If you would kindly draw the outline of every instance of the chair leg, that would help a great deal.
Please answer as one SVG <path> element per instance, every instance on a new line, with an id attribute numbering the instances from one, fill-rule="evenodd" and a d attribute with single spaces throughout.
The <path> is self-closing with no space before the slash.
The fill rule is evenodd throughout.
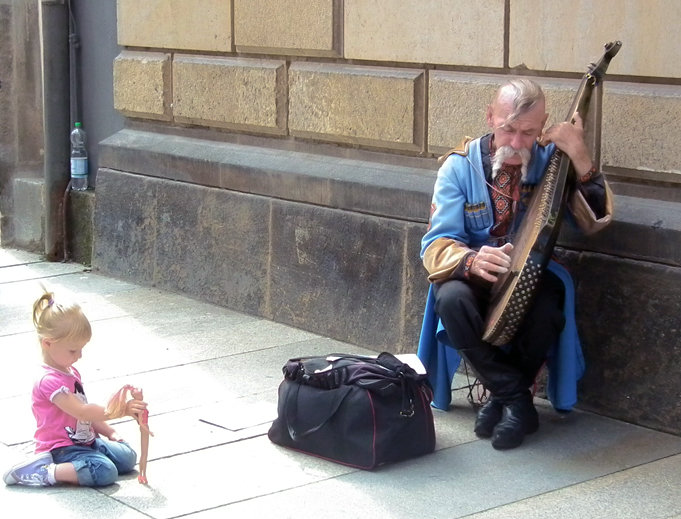
<path id="1" fill-rule="evenodd" d="M 470 404 L 474 409 L 478 409 L 488 402 L 491 394 L 482 384 L 470 367 L 466 360 L 462 358 L 462 364 L 466 379 L 466 384 L 452 389 L 452 391 L 463 390 L 467 390 L 466 398 Z"/>

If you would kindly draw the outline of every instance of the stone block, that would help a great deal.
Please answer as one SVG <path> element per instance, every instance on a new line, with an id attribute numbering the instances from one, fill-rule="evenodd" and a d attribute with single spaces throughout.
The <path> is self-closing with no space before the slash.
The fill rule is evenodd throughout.
<path id="1" fill-rule="evenodd" d="M 115 58 L 113 67 L 114 107 L 126 116 L 148 118 L 163 120 L 170 120 L 170 95 L 171 87 L 170 64 L 170 54 L 147 52 L 123 51 Z"/>
<path id="2" fill-rule="evenodd" d="M 246 52 L 303 56 L 339 56 L 341 41 L 341 13 L 339 0 L 234 0 L 234 39 L 235 47 L 238 52 Z"/>
<path id="3" fill-rule="evenodd" d="M 0 86 L 0 111 L 3 115 L 2 124 L 0 124 L 0 160 L 5 159 L 5 147 L 9 150 L 15 147 L 11 145 L 16 141 L 14 123 L 14 93 L 12 88 L 13 78 L 15 73 L 14 66 L 15 52 L 13 42 L 13 14 L 11 5 L 0 5 L 0 70 L 4 71 Z"/>
<path id="4" fill-rule="evenodd" d="M 229 58 L 176 55 L 173 62 L 173 114 L 176 121 L 182 122 L 275 134 L 285 133 L 286 123 L 286 69 L 284 61 L 262 60 L 243 58 Z"/>
<path id="5" fill-rule="evenodd" d="M 427 279 L 427 272 L 420 258 L 421 240 L 427 229 L 427 224 L 409 223 L 406 227 L 406 243 L 404 271 L 403 275 L 404 291 L 404 308 L 401 314 L 403 321 L 403 337 L 401 343 L 395 346 L 398 353 L 415 353 L 418 347 L 429 283 Z M 426 207 L 424 212 L 429 209 Z"/>
<path id="6" fill-rule="evenodd" d="M 408 165 L 408 160 L 400 156 L 386 163 L 243 145 L 128 129 L 123 129 L 100 143 L 100 166 L 116 170 L 276 198 L 423 223 L 427 223 L 436 167 L 434 161 L 423 161 L 423 168 Z"/>
<path id="7" fill-rule="evenodd" d="M 118 0 L 117 8 L 118 30 L 118 43 L 122 46 L 147 47 L 167 49 L 184 49 L 188 50 L 230 52 L 232 48 L 231 19 L 231 0 L 143 0 Z"/>
<path id="8" fill-rule="evenodd" d="M 289 128 L 292 135 L 318 139 L 416 151 L 420 151 L 423 146 L 424 75 L 422 70 L 397 69 L 313 63 L 294 63 L 289 70 Z"/>
<path id="9" fill-rule="evenodd" d="M 3 121 L 0 125 L 0 143 L 4 140 L 2 136 L 7 130 L 11 136 L 10 145 L 16 153 L 17 164 L 28 165 L 39 164 L 42 160 L 44 150 L 43 119 L 43 102 L 41 44 L 38 30 L 41 6 L 31 1 L 9 2 L 12 22 L 6 34 L 0 22 L 0 68 L 3 72 L 0 87 L 0 111 Z M 2 100 L 7 97 L 10 104 L 6 105 Z"/>
<path id="10" fill-rule="evenodd" d="M 69 194 L 67 212 L 67 247 L 69 260 L 86 265 L 91 265 L 92 259 L 93 235 L 93 227 L 95 204 L 95 190 L 87 190 L 85 191 L 71 191 Z"/>
<path id="11" fill-rule="evenodd" d="M 644 172 L 668 172 L 681 174 L 678 151 L 681 146 L 681 137 L 677 128 L 681 115 L 681 85 L 653 85 L 612 82 L 606 82 L 603 112 L 603 152 L 602 161 L 604 165 L 640 170 Z"/>
<path id="12" fill-rule="evenodd" d="M 14 179 L 12 184 L 13 202 L 14 242 L 17 247 L 28 250 L 42 252 L 44 248 L 45 230 L 44 217 L 45 197 L 44 180 L 39 178 L 26 178 L 20 177 Z"/>
<path id="13" fill-rule="evenodd" d="M 106 274 L 127 278 L 141 284 L 177 291 L 240 311 L 258 315 L 262 315 L 267 283 L 267 270 L 270 211 L 268 199 L 217 189 L 100 168 L 98 178 L 93 267 Z"/>
<path id="14" fill-rule="evenodd" d="M 105 274 L 125 278 L 150 287 L 155 281 L 155 256 L 157 229 L 159 223 L 157 217 L 157 192 L 159 182 L 144 176 L 128 174 L 100 167 L 97 176 L 97 202 L 95 207 L 94 226 L 95 236 L 92 263 L 93 267 Z"/>
<path id="15" fill-rule="evenodd" d="M 353 343 L 366 346 L 377 351 L 386 350 L 394 351 L 401 342 L 402 319 L 404 308 L 405 224 L 397 221 L 342 211 L 282 201 L 273 201 L 272 210 L 270 304 L 268 318 Z"/>
<path id="16" fill-rule="evenodd" d="M 262 316 L 266 298 L 269 245 L 270 201 L 265 198 L 219 189 L 178 182 L 158 181 L 158 233 L 156 239 L 155 282 L 158 287 L 180 292 L 239 311 Z"/>
<path id="17" fill-rule="evenodd" d="M 681 412 L 677 367 L 681 360 L 681 268 L 581 252 L 565 258 L 577 281 L 577 317 L 586 363 L 586 373 L 580 384 L 580 407 L 605 415 L 659 430 L 680 434 Z"/>
<path id="18" fill-rule="evenodd" d="M 609 74 L 681 78 L 681 48 L 678 28 L 681 24 L 681 11 L 676 0 L 659 0 L 655 2 L 632 0 L 594 2 L 590 0 L 576 0 L 572 2 L 521 0 L 512 2 L 510 6 L 509 51 L 509 67 L 521 66 L 540 71 L 565 71 L 585 73 L 589 63 L 602 55 L 603 45 L 610 41 L 621 40 L 624 45 L 607 70 Z"/>
<path id="19" fill-rule="evenodd" d="M 618 257 L 626 257 L 640 261 L 672 265 L 681 267 L 681 250 L 678 246 L 681 241 L 681 202 L 654 199 L 616 194 L 614 198 L 614 218 L 612 223 L 603 230 L 590 236 L 585 236 L 572 225 L 564 224 L 561 229 L 559 243 L 567 247 L 582 250 L 596 251 Z"/>
<path id="20" fill-rule="evenodd" d="M 461 0 L 454 2 L 438 0 L 404 0 L 400 1 L 382 0 L 371 2 L 364 0 L 345 0 L 344 40 L 345 58 L 354 59 L 487 67 L 503 67 L 504 49 L 504 0 L 482 2 L 471 0 Z"/>
<path id="21" fill-rule="evenodd" d="M 465 136 L 477 137 L 490 131 L 486 123 L 486 109 L 504 78 L 500 76 L 481 74 L 476 75 L 452 72 L 432 71 L 429 78 L 428 137 L 428 144 L 430 153 L 441 153 L 458 145 Z"/>

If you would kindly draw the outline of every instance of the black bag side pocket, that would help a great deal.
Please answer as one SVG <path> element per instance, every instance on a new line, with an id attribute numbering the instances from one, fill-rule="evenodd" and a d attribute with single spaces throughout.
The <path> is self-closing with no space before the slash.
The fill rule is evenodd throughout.
<path id="1" fill-rule="evenodd" d="M 312 391 L 300 389 L 308 386 L 293 383 L 293 387 L 289 387 L 286 393 L 284 407 L 287 428 L 290 436 L 294 441 L 306 436 L 320 429 L 334 416 L 351 390 L 353 386 L 343 386 L 333 389 Z"/>
<path id="2" fill-rule="evenodd" d="M 285 380 L 280 384 L 279 393 L 278 416 L 274 421 L 268 432 L 268 437 L 273 443 L 322 458 L 357 468 L 366 469 L 374 468 L 377 464 L 374 433 L 376 429 L 369 392 L 356 386 L 345 386 L 329 390 Z M 330 407 L 319 405 L 324 400 Z M 333 397 L 328 393 L 337 393 Z M 293 404 L 295 411 L 290 411 Z"/>

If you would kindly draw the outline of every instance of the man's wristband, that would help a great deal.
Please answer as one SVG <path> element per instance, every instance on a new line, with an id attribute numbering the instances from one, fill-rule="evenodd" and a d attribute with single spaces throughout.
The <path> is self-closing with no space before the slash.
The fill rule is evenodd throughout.
<path id="1" fill-rule="evenodd" d="M 477 254 L 475 251 L 470 251 L 464 259 L 464 263 L 463 276 L 465 280 L 469 279 L 471 274 L 470 270 L 472 266 L 474 260 Z"/>
<path id="2" fill-rule="evenodd" d="M 580 177 L 579 177 L 578 181 L 581 183 L 585 183 L 591 180 L 593 176 L 595 176 L 597 172 L 597 168 L 593 165 L 590 170 L 584 175 Z"/>

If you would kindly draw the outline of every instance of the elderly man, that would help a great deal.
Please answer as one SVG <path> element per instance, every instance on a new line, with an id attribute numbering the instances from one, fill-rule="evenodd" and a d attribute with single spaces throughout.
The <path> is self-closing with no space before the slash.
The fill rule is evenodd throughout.
<path id="1" fill-rule="evenodd" d="M 491 437 L 494 449 L 507 449 L 519 446 L 526 435 L 535 432 L 539 425 L 538 415 L 529 389 L 564 327 L 564 282 L 549 270 L 545 270 L 535 294 L 535 299 L 511 344 L 504 348 L 496 347 L 482 340 L 491 284 L 510 268 L 511 236 L 517 230 L 534 188 L 544 175 L 551 155 L 556 146 L 570 158 L 577 175 L 577 183 L 571 200 L 570 209 L 579 225 L 589 233 L 609 223 L 611 208 L 609 190 L 585 143 L 582 121 L 577 116 L 575 123 L 563 122 L 544 130 L 547 117 L 544 94 L 538 84 L 528 79 L 512 79 L 502 86 L 487 109 L 486 120 L 492 132 L 474 140 L 468 139 L 447 155 L 439 172 L 433 195 L 429 228 L 422 241 L 421 255 L 433 289 L 436 312 L 452 345 L 474 370 L 491 397 L 478 413 L 474 431 L 481 438 Z"/>

